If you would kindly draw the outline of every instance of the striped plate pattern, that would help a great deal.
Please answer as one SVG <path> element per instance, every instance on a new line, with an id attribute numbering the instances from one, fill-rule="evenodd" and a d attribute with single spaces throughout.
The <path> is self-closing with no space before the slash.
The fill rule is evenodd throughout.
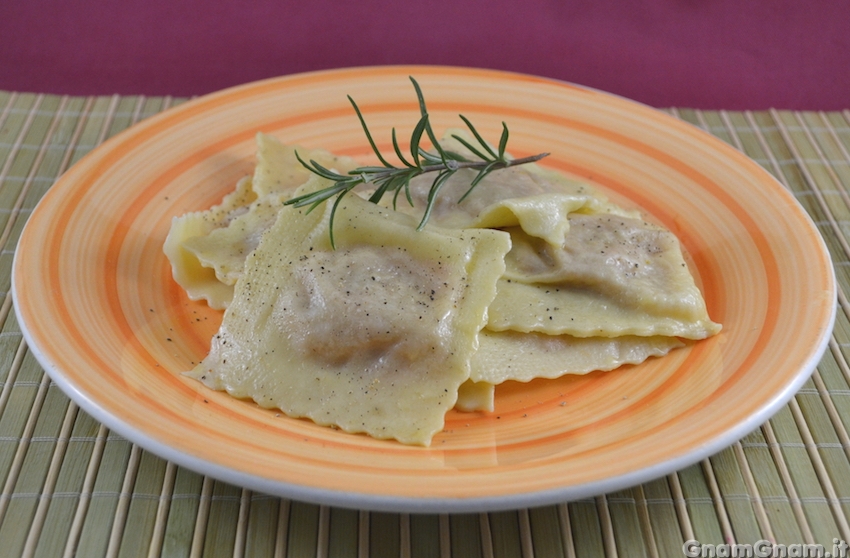
<path id="1" fill-rule="evenodd" d="M 754 430 L 781 408 L 808 379 L 827 343 L 835 314 L 836 291 L 831 263 L 820 235 L 793 196 L 755 162 L 698 128 L 647 107 L 594 90 L 518 74 L 444 67 L 379 67 L 305 74 L 254 83 L 190 101 L 147 119 L 102 144 L 65 173 L 45 195 L 28 222 L 17 249 L 13 273 L 15 309 L 31 350 L 51 377 L 79 406 L 111 429 L 166 459 L 231 483 L 282 496 L 331 505 L 406 512 L 496 510 L 555 503 L 619 489 L 667 474 L 715 453 Z M 428 448 L 409 447 L 327 429 L 212 392 L 180 375 L 203 357 L 221 316 L 200 303 L 189 301 L 173 281 L 161 247 L 173 216 L 212 205 L 253 167 L 254 134 L 261 130 L 286 141 L 371 160 L 366 142 L 345 95 L 356 99 L 381 147 L 388 150 L 392 125 L 404 136 L 419 116 L 408 75 L 414 75 L 423 87 L 436 130 L 459 125 L 458 112 L 470 118 L 488 138 L 498 137 L 502 120 L 510 125 L 512 154 L 522 156 L 548 150 L 546 165 L 596 184 L 618 202 L 639 208 L 680 236 L 714 319 L 725 325 L 722 334 L 651 362 L 602 374 L 500 386 L 494 414 L 448 413 L 445 429 Z"/>

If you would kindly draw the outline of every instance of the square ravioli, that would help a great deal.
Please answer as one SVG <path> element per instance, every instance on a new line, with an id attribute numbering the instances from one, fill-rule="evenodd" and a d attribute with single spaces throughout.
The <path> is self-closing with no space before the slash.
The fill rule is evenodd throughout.
<path id="1" fill-rule="evenodd" d="M 499 283 L 496 298 L 490 308 L 488 327 L 495 331 L 509 330 L 581 337 L 616 337 L 626 335 L 652 336 L 662 335 L 701 340 L 720 331 L 720 326 L 709 318 L 705 302 L 686 263 L 678 240 L 673 233 L 645 221 L 626 216 L 602 213 L 589 215 L 574 213 L 569 216 L 569 228 L 562 246 L 554 246 L 515 227 L 510 229 L 512 248 L 506 259 L 506 273 Z"/>
<path id="2" fill-rule="evenodd" d="M 345 172 L 355 167 L 357 163 L 346 157 L 338 157 L 324 150 L 307 150 L 284 144 L 268 134 L 257 133 L 256 167 L 253 174 L 240 180 L 234 191 L 225 196 L 220 203 L 207 210 L 192 212 L 174 218 L 164 246 L 164 251 L 172 266 L 174 280 L 183 287 L 192 300 L 205 300 L 212 308 L 225 309 L 233 297 L 233 286 L 241 274 L 246 257 L 256 247 L 262 234 L 274 221 L 280 208 L 297 189 L 309 187 L 310 183 L 321 179 L 308 171 L 297 161 L 296 151 L 300 149 L 301 154 L 326 166 Z"/>
<path id="3" fill-rule="evenodd" d="M 234 297 L 213 340 L 209 355 L 189 374 L 214 389 L 225 390 L 235 397 L 252 399 L 264 408 L 278 408 L 291 417 L 306 417 L 319 424 L 410 444 L 428 445 L 434 434 L 443 428 L 445 413 L 455 405 L 459 386 L 470 377 L 470 360 L 478 345 L 478 333 L 487 321 L 487 309 L 496 294 L 496 283 L 505 270 L 504 258 L 510 247 L 509 234 L 495 230 L 453 230 L 430 226 L 417 232 L 415 218 L 377 206 L 351 194 L 338 205 L 333 222 L 336 250 L 330 246 L 328 229 L 330 205 L 310 213 L 287 205 L 246 261 L 244 273 L 236 284 Z"/>

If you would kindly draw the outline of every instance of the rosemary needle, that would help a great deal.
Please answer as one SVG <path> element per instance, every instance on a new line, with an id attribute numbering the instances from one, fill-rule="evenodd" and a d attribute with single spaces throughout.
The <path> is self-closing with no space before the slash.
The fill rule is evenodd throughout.
<path id="1" fill-rule="evenodd" d="M 402 191 L 411 207 L 413 203 L 409 188 L 410 182 L 414 177 L 428 173 L 436 173 L 428 194 L 426 206 L 417 230 L 422 229 L 427 223 L 441 188 L 450 177 L 459 170 L 465 168 L 479 171 L 458 203 L 462 202 L 487 175 L 496 170 L 537 161 L 547 156 L 548 152 L 517 159 L 510 159 L 505 155 L 509 134 L 507 126 L 503 121 L 500 140 L 495 150 L 485 141 L 470 121 L 464 115 L 459 115 L 479 145 L 475 146 L 465 139 L 457 135 L 452 136 L 474 155 L 478 160 L 471 160 L 458 153 L 443 149 L 439 143 L 431 127 L 424 97 L 417 81 L 410 77 L 417 96 L 421 116 L 411 134 L 409 159 L 405 157 L 398 143 L 395 127 L 392 131 L 392 146 L 400 165 L 391 164 L 379 150 L 356 102 L 348 96 L 372 150 L 380 161 L 380 166 L 363 166 L 341 174 L 325 167 L 313 160 L 305 161 L 296 153 L 297 160 L 310 171 L 333 182 L 331 186 L 317 191 L 292 198 L 284 203 L 298 207 L 308 207 L 308 212 L 327 200 L 336 196 L 330 215 L 329 230 L 331 247 L 335 247 L 333 232 L 333 221 L 336 210 L 344 196 L 357 186 L 368 183 L 376 188 L 368 200 L 377 204 L 385 194 L 393 193 L 393 207 Z M 424 150 L 420 144 L 424 133 L 434 147 L 435 153 Z"/>

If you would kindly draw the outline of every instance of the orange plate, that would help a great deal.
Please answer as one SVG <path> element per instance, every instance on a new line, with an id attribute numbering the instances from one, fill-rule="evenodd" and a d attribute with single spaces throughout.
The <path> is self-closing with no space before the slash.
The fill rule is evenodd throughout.
<path id="1" fill-rule="evenodd" d="M 813 371 L 826 344 L 835 316 L 835 277 L 825 245 L 806 213 L 786 190 L 753 161 L 708 134 L 653 109 L 605 93 L 537 77 L 483 70 L 436 67 L 372 67 L 303 74 L 253 83 L 202 97 L 147 119 L 101 145 L 60 178 L 31 215 L 17 250 L 13 276 L 16 310 L 29 347 L 53 379 L 83 409 L 121 435 L 170 460 L 213 477 L 276 495 L 338 506 L 413 512 L 494 510 L 546 504 L 611 491 L 667 474 L 720 450 L 759 426 L 791 398 Z M 357 100 L 377 140 L 388 150 L 392 125 L 405 137 L 419 118 L 409 74 L 422 84 L 436 131 L 461 124 L 458 112 L 470 118 L 486 138 L 498 139 L 503 119 L 510 125 L 513 156 L 552 152 L 545 165 L 595 183 L 619 203 L 638 207 L 680 236 L 714 319 L 725 325 L 722 334 L 660 359 L 606 373 L 498 387 L 495 413 L 448 413 L 446 427 L 427 449 L 343 433 L 286 417 L 212 391 L 180 375 L 204 356 L 221 315 L 189 300 L 174 282 L 161 248 L 173 216 L 213 205 L 253 168 L 254 136 L 260 129 L 288 143 L 324 148 L 369 162 L 373 158 L 345 94 Z"/>

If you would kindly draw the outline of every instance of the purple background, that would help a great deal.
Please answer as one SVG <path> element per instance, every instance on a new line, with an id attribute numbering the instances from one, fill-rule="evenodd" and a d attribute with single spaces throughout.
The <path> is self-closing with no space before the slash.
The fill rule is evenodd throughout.
<path id="1" fill-rule="evenodd" d="M 850 3 L 846 0 L 527 0 L 341 1 L 337 0 L 273 1 L 130 0 L 118 1 L 0 0 L 0 89 L 69 94 L 102 94 L 195 95 L 266 77 L 327 68 L 390 64 L 439 64 L 503 69 L 551 77 L 595 87 L 653 105 L 735 110 L 775 108 L 831 110 L 850 108 Z"/>

